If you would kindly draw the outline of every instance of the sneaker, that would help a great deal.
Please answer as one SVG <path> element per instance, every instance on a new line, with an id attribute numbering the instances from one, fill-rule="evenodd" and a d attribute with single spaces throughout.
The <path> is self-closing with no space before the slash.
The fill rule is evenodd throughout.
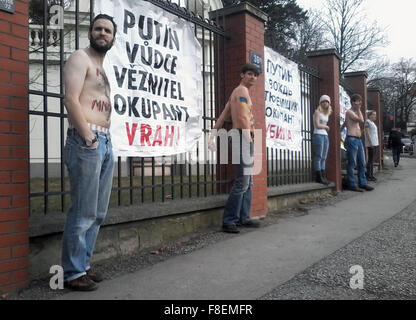
<path id="1" fill-rule="evenodd" d="M 88 277 L 92 280 L 97 283 L 102 282 L 104 280 L 103 276 L 99 273 L 90 269 L 87 271 L 86 272 Z"/>
<path id="2" fill-rule="evenodd" d="M 98 285 L 86 275 L 85 275 L 73 280 L 64 282 L 64 286 L 69 289 L 71 290 L 78 291 L 93 291 L 97 289 Z"/>
<path id="3" fill-rule="evenodd" d="M 252 228 L 256 228 L 260 227 L 260 222 L 255 220 L 251 220 L 251 219 L 243 223 L 239 224 L 240 225 L 243 227 Z"/>
<path id="4" fill-rule="evenodd" d="M 364 191 L 356 186 L 353 187 L 347 186 L 345 189 L 357 192 L 362 192 Z"/>
<path id="5" fill-rule="evenodd" d="M 374 177 L 368 177 L 367 180 L 369 181 L 373 181 L 374 182 L 378 180 Z"/>
<path id="6" fill-rule="evenodd" d="M 360 186 L 358 187 L 367 191 L 371 191 L 375 189 L 374 188 L 367 185 L 362 185 L 364 186 Z"/>
<path id="7" fill-rule="evenodd" d="M 231 233 L 238 233 L 240 232 L 235 225 L 223 225 L 222 230 L 224 231 L 222 232 Z"/>

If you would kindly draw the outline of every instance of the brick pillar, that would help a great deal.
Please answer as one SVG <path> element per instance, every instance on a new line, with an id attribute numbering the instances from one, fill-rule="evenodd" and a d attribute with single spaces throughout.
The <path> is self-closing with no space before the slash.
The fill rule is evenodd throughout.
<path id="1" fill-rule="evenodd" d="M 334 182 L 336 191 L 341 191 L 342 187 L 341 166 L 340 133 L 340 117 L 339 94 L 339 80 L 340 76 L 339 72 L 340 54 L 334 49 L 327 50 L 320 50 L 307 53 L 308 57 L 309 63 L 317 67 L 319 71 L 321 79 L 320 84 L 320 90 L 319 95 L 325 94 L 330 96 L 333 112 L 329 118 L 329 124 L 330 129 L 328 133 L 329 137 L 329 148 L 326 166 L 326 171 L 328 179 Z"/>
<path id="2" fill-rule="evenodd" d="M 224 26 L 229 38 L 225 39 L 224 48 L 224 71 L 225 75 L 223 84 L 225 92 L 225 101 L 227 101 L 233 89 L 239 84 L 241 79 L 240 74 L 241 67 L 246 63 L 250 62 L 250 51 L 253 51 L 262 57 L 264 66 L 264 23 L 267 19 L 267 15 L 263 12 L 249 3 L 244 2 L 240 4 L 215 11 L 211 13 L 212 17 L 220 16 L 224 18 Z M 267 174 L 266 151 L 265 139 L 263 138 L 262 142 L 261 150 L 256 150 L 255 160 L 262 168 L 260 174 L 253 175 L 254 181 L 252 203 L 251 216 L 264 216 L 267 212 Z M 258 78 L 257 82 L 250 90 L 250 94 L 253 104 L 253 113 L 255 121 L 255 128 L 263 130 L 263 137 L 265 136 L 265 128 L 264 77 L 263 73 Z M 226 170 L 229 172 L 233 170 Z"/>
<path id="3" fill-rule="evenodd" d="M 366 114 L 368 106 L 367 85 L 366 78 L 367 80 L 367 72 L 362 71 L 346 73 L 343 75 L 345 79 L 354 91 L 354 93 L 360 94 L 363 97 L 361 111 L 365 120 L 367 119 Z M 364 124 L 360 125 L 362 132 L 362 142 L 364 147 L 364 151 L 367 159 L 367 151 L 365 147 Z"/>
<path id="4" fill-rule="evenodd" d="M 367 89 L 368 99 L 371 104 L 371 109 L 376 111 L 377 112 L 377 116 L 376 123 L 378 129 L 379 143 L 379 148 L 377 148 L 377 150 L 376 159 L 375 159 L 379 166 L 378 170 L 381 170 L 383 165 L 382 158 L 383 160 L 383 148 L 384 140 L 383 142 L 384 137 L 383 128 L 383 116 L 382 112 L 380 94 L 380 90 L 375 88 Z"/>
<path id="5" fill-rule="evenodd" d="M 28 259 L 29 249 L 28 226 L 29 204 L 29 177 L 28 94 L 28 0 L 15 0 L 15 13 L 0 11 L 0 147 L 0 293 L 6 293 L 28 285 Z"/>

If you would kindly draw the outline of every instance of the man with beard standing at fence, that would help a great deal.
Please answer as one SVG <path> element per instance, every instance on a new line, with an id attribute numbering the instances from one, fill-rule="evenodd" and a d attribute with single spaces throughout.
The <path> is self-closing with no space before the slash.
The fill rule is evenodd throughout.
<path id="1" fill-rule="evenodd" d="M 116 32 L 116 26 L 111 16 L 100 14 L 92 21 L 88 35 L 91 45 L 85 49 L 78 50 L 71 54 L 66 64 L 64 73 L 65 85 L 65 105 L 68 112 L 69 127 L 64 152 L 65 163 L 68 169 L 71 187 L 71 207 L 67 215 L 62 244 L 62 264 L 64 271 L 64 283 L 67 288 L 78 291 L 92 291 L 98 288 L 97 283 L 103 280 L 102 276 L 91 269 L 90 263 L 99 229 L 107 213 L 111 190 L 114 164 L 111 140 L 109 131 L 111 110 L 110 93 L 110 86 L 103 68 L 103 61 L 107 52 L 113 45 Z"/>
<path id="2" fill-rule="evenodd" d="M 240 74 L 241 80 L 239 85 L 233 91 L 223 111 L 219 117 L 214 128 L 215 130 L 209 139 L 210 149 L 213 149 L 213 140 L 216 136 L 216 130 L 221 128 L 225 120 L 231 116 L 233 130 L 232 128 L 229 135 L 232 140 L 232 144 L 233 160 L 237 152 L 238 154 L 239 162 L 236 167 L 236 176 L 228 199 L 224 208 L 223 221 L 223 231 L 229 233 L 239 233 L 237 226 L 255 228 L 260 226 L 259 222 L 250 219 L 250 213 L 251 205 L 253 180 L 252 176 L 254 144 L 254 120 L 252 112 L 252 102 L 249 94 L 249 90 L 255 83 L 260 72 L 256 66 L 251 64 L 244 64 Z"/>

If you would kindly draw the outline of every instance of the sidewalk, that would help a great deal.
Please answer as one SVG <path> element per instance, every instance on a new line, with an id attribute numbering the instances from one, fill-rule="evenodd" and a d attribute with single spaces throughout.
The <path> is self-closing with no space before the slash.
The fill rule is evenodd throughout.
<path id="1" fill-rule="evenodd" d="M 410 205 L 415 199 L 416 161 L 402 158 L 401 167 L 389 170 L 389 174 L 382 173 L 374 191 L 361 193 L 343 192 L 350 193 L 347 199 L 325 207 L 310 209 L 306 215 L 281 219 L 278 223 L 237 235 L 185 255 L 176 256 L 147 268 L 116 278 L 102 282 L 97 291 L 84 293 L 70 291 L 57 299 L 190 299 L 194 300 L 205 299 L 211 300 L 234 299 L 256 299 L 266 294 L 304 270 L 392 217 Z"/>

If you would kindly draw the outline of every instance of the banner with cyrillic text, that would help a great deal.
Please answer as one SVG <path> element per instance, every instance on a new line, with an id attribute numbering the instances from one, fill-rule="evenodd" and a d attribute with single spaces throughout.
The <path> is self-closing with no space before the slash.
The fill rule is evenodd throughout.
<path id="1" fill-rule="evenodd" d="M 302 140 L 301 125 L 302 121 L 301 106 L 300 79 L 298 65 L 269 48 L 265 47 L 264 56 L 265 54 L 265 90 L 266 136 L 266 146 L 271 148 L 286 149 L 294 151 L 301 151 L 302 145 Z"/>
<path id="2" fill-rule="evenodd" d="M 339 91 L 340 111 L 340 126 L 342 126 L 345 121 L 346 112 L 351 108 L 351 104 L 349 95 L 348 94 L 341 85 L 340 87 L 339 85 Z M 344 143 L 346 136 L 347 131 L 345 127 L 341 133 L 341 146 L 345 151 Z"/>
<path id="3" fill-rule="evenodd" d="M 103 13 L 113 16 L 118 28 L 113 48 L 108 52 L 105 61 L 105 68 L 111 87 L 111 100 L 113 108 L 111 119 L 111 132 L 115 156 L 137 156 L 142 157 L 171 155 L 190 151 L 202 133 L 203 88 L 201 47 L 195 36 L 194 25 L 146 1 L 138 0 L 96 0 L 95 5 L 95 14 Z"/>

